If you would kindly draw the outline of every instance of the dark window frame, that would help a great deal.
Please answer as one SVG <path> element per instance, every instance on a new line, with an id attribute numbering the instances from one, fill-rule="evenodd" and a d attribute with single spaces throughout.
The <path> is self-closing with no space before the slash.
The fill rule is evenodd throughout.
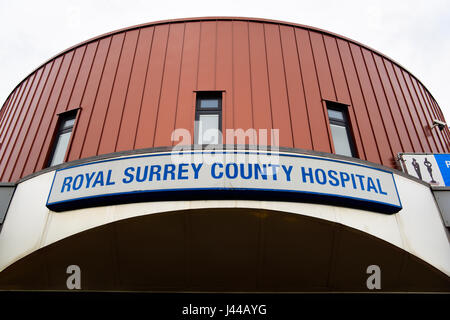
<path id="1" fill-rule="evenodd" d="M 196 91 L 196 97 L 195 120 L 198 125 L 199 124 L 201 115 L 218 115 L 218 130 L 222 135 L 222 113 L 223 95 L 223 91 Z M 200 103 L 202 99 L 206 99 L 210 98 L 218 98 L 218 108 L 200 108 L 201 103 Z M 199 127 L 195 125 L 194 130 L 194 144 L 198 144 L 199 136 Z M 219 138 L 219 144 L 221 144 L 220 137 Z"/>
<path id="2" fill-rule="evenodd" d="M 334 139 L 331 128 L 331 124 L 339 126 L 344 127 L 346 132 L 347 138 L 349 145 L 351 154 L 350 157 L 358 157 L 358 155 L 356 147 L 352 128 L 349 116 L 348 111 L 349 106 L 348 105 L 335 102 L 331 101 L 326 101 L 327 115 L 328 119 L 331 138 L 333 143 L 334 148 Z M 330 118 L 328 110 L 339 111 L 343 116 L 343 120 L 334 118 Z M 335 149 L 334 151 L 336 155 L 337 154 Z M 349 155 L 344 155 L 347 156 Z"/>
<path id="3" fill-rule="evenodd" d="M 65 152 L 64 158 L 62 163 L 66 162 L 67 152 L 70 148 L 73 132 L 77 121 L 78 115 L 78 110 L 81 108 L 77 108 L 58 114 L 58 121 L 56 129 L 53 136 L 50 152 L 47 161 L 47 167 L 58 165 L 59 164 L 51 165 L 51 164 L 55 155 L 58 140 L 60 136 L 66 133 L 70 132 L 71 134 L 69 138 Z M 64 128 L 64 124 L 69 120 L 73 120 L 73 124 L 70 127 Z"/>

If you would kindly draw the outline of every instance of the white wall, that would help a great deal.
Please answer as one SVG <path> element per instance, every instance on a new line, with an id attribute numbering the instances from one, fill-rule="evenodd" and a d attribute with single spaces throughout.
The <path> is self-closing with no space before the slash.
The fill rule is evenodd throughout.
<path id="1" fill-rule="evenodd" d="M 17 187 L 9 207 L 0 235 L 0 270 L 32 252 L 42 247 L 42 240 L 48 228 L 46 226 L 47 221 L 50 216 L 49 211 L 45 206 L 54 173 L 50 172 L 36 177 L 19 184 Z"/>
<path id="2" fill-rule="evenodd" d="M 222 200 L 154 202 L 148 203 L 139 203 L 73 210 L 59 213 L 50 211 L 45 206 L 54 173 L 50 172 L 20 183 L 17 188 L 0 234 L 0 271 L 31 252 L 79 232 L 108 223 L 132 217 L 167 211 L 213 207 L 246 208 L 257 208 L 282 211 L 319 218 L 346 225 L 382 239 L 413 254 L 431 264 L 450 276 L 450 235 L 443 222 L 430 189 L 426 186 L 401 176 L 395 175 L 395 179 L 403 206 L 400 212 L 390 215 L 354 209 L 316 204 L 267 201 Z"/>

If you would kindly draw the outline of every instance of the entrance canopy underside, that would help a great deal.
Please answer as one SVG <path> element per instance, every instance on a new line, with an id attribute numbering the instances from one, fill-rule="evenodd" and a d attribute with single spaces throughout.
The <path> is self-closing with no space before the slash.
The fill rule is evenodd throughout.
<path id="1" fill-rule="evenodd" d="M 366 281 L 372 275 L 367 273 L 367 268 L 372 265 L 380 266 L 381 291 L 406 292 L 450 291 L 450 280 L 448 276 L 408 252 L 370 235 L 337 223 L 300 215 L 261 209 L 214 208 L 177 211 L 135 217 L 100 226 L 71 236 L 38 250 L 18 261 L 0 273 L 0 289 L 35 290 L 67 290 L 68 266 L 77 265 L 81 269 L 81 290 L 225 292 L 368 292 Z"/>

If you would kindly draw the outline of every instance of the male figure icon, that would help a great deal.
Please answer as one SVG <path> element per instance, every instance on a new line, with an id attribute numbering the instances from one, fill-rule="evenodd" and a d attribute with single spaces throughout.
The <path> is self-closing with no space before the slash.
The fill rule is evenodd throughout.
<path id="1" fill-rule="evenodd" d="M 419 163 L 417 162 L 415 158 L 413 158 L 412 164 L 416 172 L 418 177 L 422 180 L 422 176 Z"/>

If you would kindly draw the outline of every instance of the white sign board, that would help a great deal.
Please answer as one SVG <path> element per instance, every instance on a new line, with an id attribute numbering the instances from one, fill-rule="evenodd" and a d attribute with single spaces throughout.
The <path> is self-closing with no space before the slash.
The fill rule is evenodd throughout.
<path id="1" fill-rule="evenodd" d="M 57 170 L 48 198 L 47 205 L 50 209 L 58 211 L 83 207 L 140 201 L 149 201 L 187 199 L 255 198 L 268 200 L 309 201 L 360 208 L 389 213 L 397 212 L 402 208 L 392 172 L 366 165 L 328 158 L 290 153 L 272 153 L 256 151 L 190 151 L 179 153 L 170 152 L 146 154 L 116 158 L 83 164 Z"/>
<path id="2" fill-rule="evenodd" d="M 403 171 L 434 186 L 450 186 L 450 154 L 425 154 L 403 153 L 400 156 Z"/>

